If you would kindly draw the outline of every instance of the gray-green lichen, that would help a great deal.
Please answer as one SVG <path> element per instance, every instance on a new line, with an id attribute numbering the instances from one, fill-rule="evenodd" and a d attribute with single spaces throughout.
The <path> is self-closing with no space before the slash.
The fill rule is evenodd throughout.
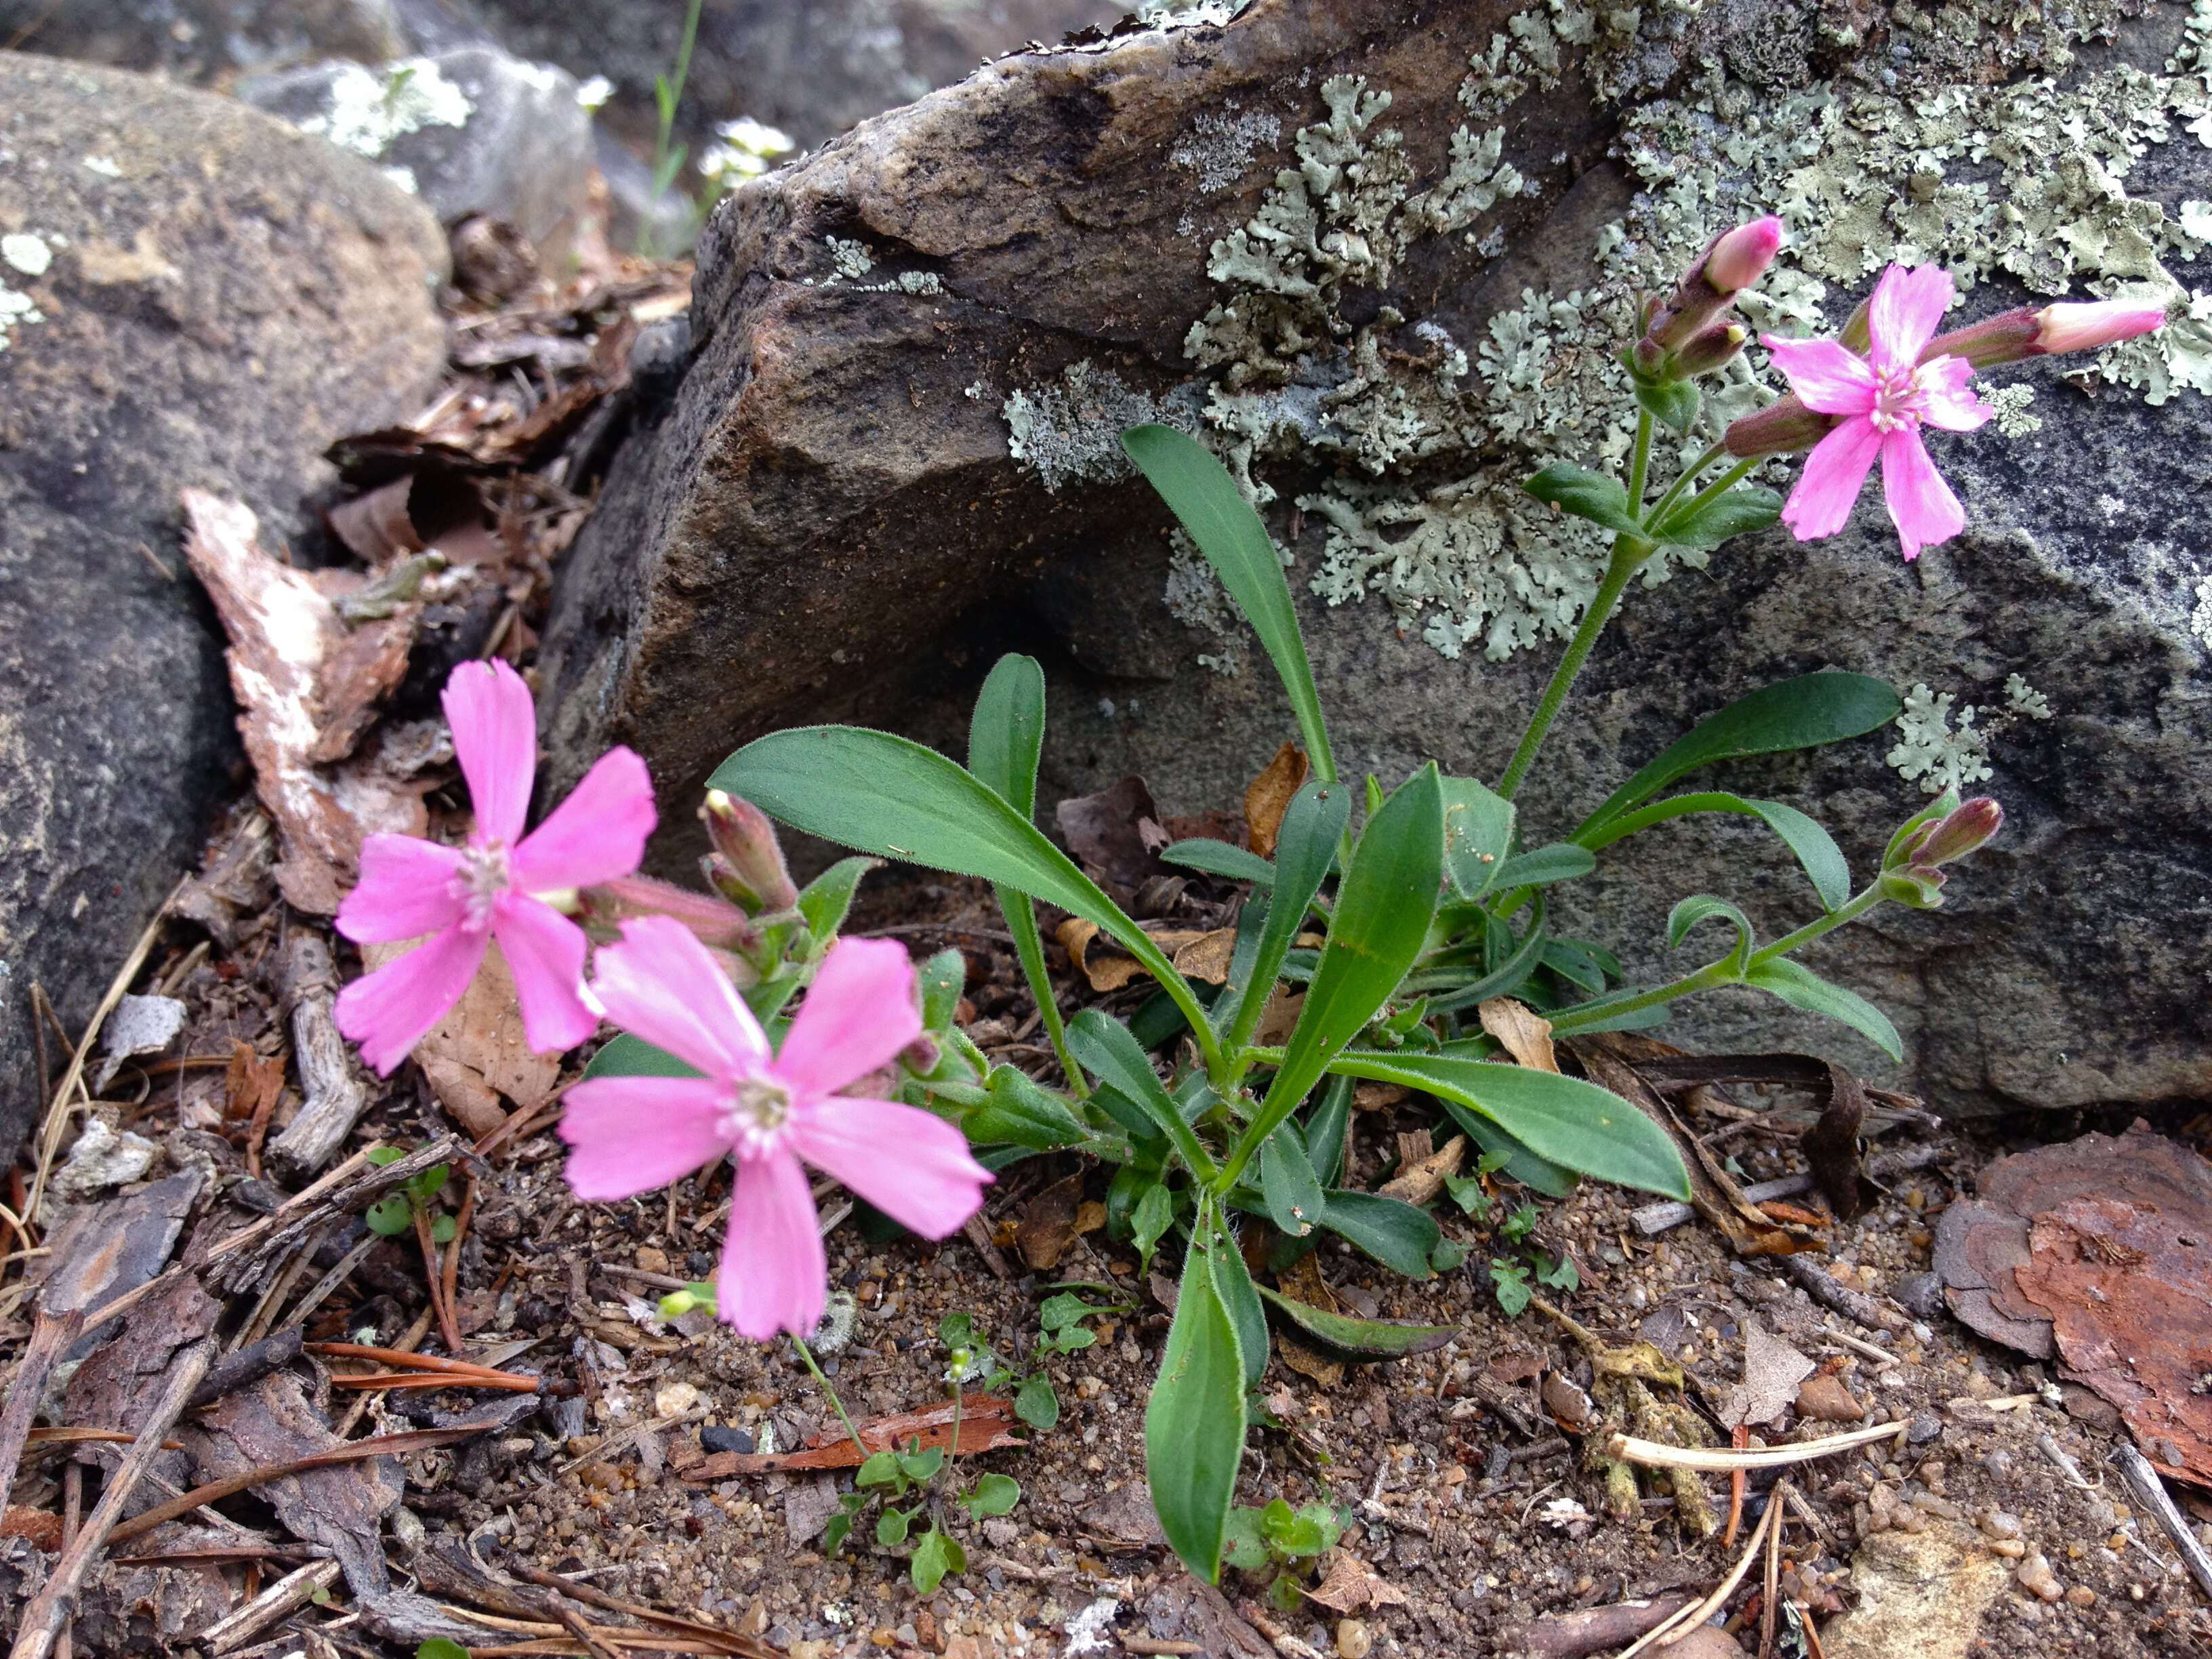
<path id="1" fill-rule="evenodd" d="M 1030 390 L 1016 390 L 1001 404 L 1012 457 L 1034 467 L 1048 491 L 1055 493 L 1068 482 L 1110 483 L 1130 476 L 1133 470 L 1120 444 L 1120 433 L 1130 426 L 1158 422 L 1195 431 L 1195 398 L 1186 392 L 1159 398 L 1132 387 L 1113 369 L 1099 369 L 1085 359 L 1070 366 L 1057 379 Z"/>

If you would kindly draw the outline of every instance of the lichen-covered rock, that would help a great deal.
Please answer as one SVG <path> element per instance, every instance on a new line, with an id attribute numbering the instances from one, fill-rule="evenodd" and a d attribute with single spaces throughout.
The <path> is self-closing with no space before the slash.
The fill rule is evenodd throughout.
<path id="1" fill-rule="evenodd" d="M 1900 726 L 1825 753 L 1723 768 L 1717 785 L 1796 803 L 1830 823 L 1862 874 L 1896 824 L 1949 780 L 2000 795 L 2012 816 L 2003 841 L 1958 871 L 1941 915 L 1888 912 L 1808 957 L 1891 1009 L 1911 1048 L 1902 1080 L 1954 1109 L 2192 1097 L 2212 1087 L 2212 850 L 2208 732 L 2212 351 L 2212 7 L 2094 5 L 2030 31 L 1999 7 L 1820 9 L 1800 0 L 1735 0 L 1694 12 L 1483 5 L 1422 16 L 1372 0 L 1318 7 L 1261 0 L 1234 17 L 1001 62 L 738 192 L 702 242 L 691 368 L 671 409 L 630 441 L 562 577 L 545 647 L 547 732 L 563 780 L 616 739 L 637 745 L 676 799 L 738 741 L 795 720 L 859 718 L 959 746 L 968 686 L 1002 646 L 1034 649 L 1054 664 L 1046 793 L 1079 793 L 1137 769 L 1172 811 L 1230 803 L 1291 726 L 1255 645 L 1118 453 L 1120 427 L 1160 419 L 1202 434 L 1252 486 L 1286 553 L 1342 763 L 1396 777 L 1422 756 L 1494 776 L 1603 565 L 1603 540 L 1519 492 L 1538 465 L 1625 456 L 1633 415 L 1615 358 L 1635 308 L 1723 224 L 1775 210 L 1791 240 L 1747 310 L 1758 327 L 1799 333 L 1838 325 L 1891 258 L 1942 261 L 1960 275 L 1966 317 L 2038 295 L 2155 293 L 2175 304 L 2165 334 L 2087 360 L 2049 360 L 1992 374 L 2000 418 L 1939 446 L 1973 528 L 1907 566 L 1871 493 L 1844 535 L 1802 545 L 1779 531 L 1657 567 L 1601 645 L 1524 807 L 1532 839 L 1556 836 L 1695 719 L 1763 683 L 1826 665 L 1882 675 L 1911 695 Z M 1680 971 L 1661 945 L 1668 907 L 1700 890 L 1736 896 L 1771 938 L 1814 914 L 1788 857 L 1734 818 L 1680 820 L 1607 851 L 1597 877 L 1564 892 L 1565 923 L 1619 951 L 1639 979 Z M 1686 1009 L 1668 1034 L 1700 1047 L 1812 1046 L 1892 1075 L 1856 1038 L 1745 992 Z M 1714 388 L 1715 419 L 1756 407 L 1776 389 L 1753 353 Z"/>
<path id="2" fill-rule="evenodd" d="M 404 417 L 435 385 L 444 341 L 429 295 L 442 270 L 443 239 L 424 210 L 368 166 L 234 100 L 118 70 L 10 52 L 0 55 L 0 1149 L 11 1152 L 37 1108 L 30 987 L 40 983 L 70 1030 L 80 1030 L 155 905 L 191 865 L 240 762 L 217 629 L 178 550 L 179 489 L 196 486 L 246 500 L 284 537 L 311 532 L 303 497 L 331 480 L 319 451 L 338 434 Z"/>

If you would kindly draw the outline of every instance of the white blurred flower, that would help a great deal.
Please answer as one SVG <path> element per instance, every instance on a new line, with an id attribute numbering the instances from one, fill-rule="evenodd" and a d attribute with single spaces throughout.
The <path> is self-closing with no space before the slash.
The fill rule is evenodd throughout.
<path id="1" fill-rule="evenodd" d="M 698 167 L 702 177 L 716 193 L 726 192 L 746 179 L 763 173 L 775 165 L 775 159 L 795 149 L 795 141 L 782 131 L 746 117 L 718 125 L 718 139 L 702 154 Z"/>
<path id="2" fill-rule="evenodd" d="M 611 81 L 604 75 L 593 75 L 579 85 L 575 95 L 577 104 L 587 112 L 596 112 L 606 103 L 614 88 Z"/>

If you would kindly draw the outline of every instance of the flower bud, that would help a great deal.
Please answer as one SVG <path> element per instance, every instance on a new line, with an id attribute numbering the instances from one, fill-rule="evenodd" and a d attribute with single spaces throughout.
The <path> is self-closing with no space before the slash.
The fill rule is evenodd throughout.
<path id="1" fill-rule="evenodd" d="M 924 1032 L 902 1048 L 898 1057 L 901 1065 L 915 1076 L 926 1078 L 934 1072 L 942 1059 L 942 1050 L 937 1039 L 931 1033 Z"/>
<path id="2" fill-rule="evenodd" d="M 2019 361 L 2039 353 L 2038 338 L 2042 328 L 2042 311 L 2023 306 L 1934 337 L 1922 351 L 1919 360 L 1923 364 L 1945 356 L 1960 356 L 1978 369 Z"/>
<path id="3" fill-rule="evenodd" d="M 708 946 L 744 954 L 757 948 L 760 937 L 744 912 L 732 903 L 648 877 L 635 875 L 614 878 L 581 891 L 578 914 L 586 925 L 607 931 L 626 918 L 644 915 L 667 915 L 679 921 Z"/>
<path id="4" fill-rule="evenodd" d="M 1770 215 L 1729 231 L 1717 239 L 1705 257 L 1704 270 L 1706 281 L 1720 294 L 1731 295 L 1757 281 L 1765 270 L 1781 245 L 1783 227 L 1779 217 Z"/>
<path id="5" fill-rule="evenodd" d="M 795 904 L 798 892 L 789 875 L 773 823 L 756 805 L 718 789 L 709 789 L 700 813 L 721 861 L 708 875 L 719 888 L 750 912 L 785 909 Z"/>
<path id="6" fill-rule="evenodd" d="M 1899 848 L 1900 860 L 1913 866 L 1930 869 L 1971 854 L 1993 839 L 2001 830 L 2005 818 L 2001 805 L 1991 798 L 1977 798 L 1962 803 L 1949 813 L 1921 827 Z"/>
<path id="7" fill-rule="evenodd" d="M 2165 306 L 2117 299 L 2087 303 L 2058 303 L 2046 307 L 2039 313 L 2039 327 L 2035 343 L 2039 351 L 2053 354 L 2098 349 L 2162 327 L 2167 315 Z"/>
<path id="8" fill-rule="evenodd" d="M 1738 355 L 1748 333 L 1740 323 L 1718 323 L 1694 337 L 1675 354 L 1673 367 L 1677 376 L 1696 376 L 1718 368 Z"/>
<path id="9" fill-rule="evenodd" d="M 1865 358 L 1871 347 L 1870 297 L 1862 300 L 1847 319 L 1838 335 L 1838 343 L 1854 355 Z"/>
<path id="10" fill-rule="evenodd" d="M 1835 418 L 1810 409 L 1792 393 L 1757 411 L 1731 422 L 1723 435 L 1727 451 L 1739 459 L 1802 451 L 1819 443 L 1835 422 Z"/>

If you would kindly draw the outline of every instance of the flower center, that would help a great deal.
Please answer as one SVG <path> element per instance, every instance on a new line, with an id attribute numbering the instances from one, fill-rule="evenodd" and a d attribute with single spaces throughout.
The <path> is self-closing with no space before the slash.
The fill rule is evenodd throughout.
<path id="1" fill-rule="evenodd" d="M 766 1079 L 740 1079 L 735 1084 L 727 1110 L 726 1124 L 731 1139 L 740 1158 L 759 1158 L 772 1151 L 782 1137 L 789 1120 L 792 1100 L 789 1090 Z"/>
<path id="2" fill-rule="evenodd" d="M 1919 380 L 1919 368 L 1914 367 L 1877 373 L 1875 404 L 1869 416 L 1876 429 L 1884 432 L 1917 427 L 1922 422 L 1925 406 L 1925 395 Z"/>
<path id="3" fill-rule="evenodd" d="M 453 891 L 465 906 L 464 926 L 478 932 L 489 927 L 495 902 L 511 886 L 509 853 L 504 843 L 490 842 L 480 845 L 472 843 L 462 849 L 462 865 L 452 878 Z"/>

